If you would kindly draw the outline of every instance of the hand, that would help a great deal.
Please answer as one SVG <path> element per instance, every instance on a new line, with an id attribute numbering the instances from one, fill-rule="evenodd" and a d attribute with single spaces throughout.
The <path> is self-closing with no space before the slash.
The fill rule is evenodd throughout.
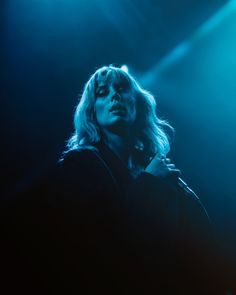
<path id="1" fill-rule="evenodd" d="M 178 177 L 181 175 L 181 171 L 175 167 L 175 165 L 171 163 L 170 159 L 169 158 L 161 157 L 158 155 L 156 155 L 152 160 L 150 164 L 146 167 L 145 171 L 155 176 L 165 177 L 167 176 L 171 176 Z"/>

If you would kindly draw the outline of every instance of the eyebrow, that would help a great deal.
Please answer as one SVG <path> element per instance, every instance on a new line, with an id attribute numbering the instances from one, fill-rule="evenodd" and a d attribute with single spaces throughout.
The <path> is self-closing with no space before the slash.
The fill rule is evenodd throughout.
<path id="1" fill-rule="evenodd" d="M 107 85 L 103 84 L 105 85 L 99 85 L 96 90 L 96 92 L 100 91 L 102 89 L 107 88 Z"/>

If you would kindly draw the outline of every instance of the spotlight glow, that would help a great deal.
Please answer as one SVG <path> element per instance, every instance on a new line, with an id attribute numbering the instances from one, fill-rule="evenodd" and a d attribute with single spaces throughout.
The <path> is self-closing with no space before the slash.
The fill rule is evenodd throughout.
<path id="1" fill-rule="evenodd" d="M 128 73 L 129 71 L 128 67 L 126 66 L 128 65 L 122 65 L 121 68 L 124 72 Z"/>

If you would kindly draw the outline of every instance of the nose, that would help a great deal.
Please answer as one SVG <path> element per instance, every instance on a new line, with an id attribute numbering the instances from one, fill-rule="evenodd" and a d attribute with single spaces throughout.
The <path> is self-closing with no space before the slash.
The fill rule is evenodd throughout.
<path id="1" fill-rule="evenodd" d="M 114 90 L 114 91 L 111 98 L 112 102 L 114 100 L 120 101 L 121 97 L 118 91 Z"/>

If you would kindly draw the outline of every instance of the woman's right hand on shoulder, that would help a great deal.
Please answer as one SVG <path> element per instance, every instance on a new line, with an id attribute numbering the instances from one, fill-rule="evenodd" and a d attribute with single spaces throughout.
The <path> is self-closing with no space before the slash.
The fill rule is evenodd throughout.
<path id="1" fill-rule="evenodd" d="M 175 167 L 175 165 L 171 163 L 170 159 L 168 158 L 163 157 L 165 156 L 156 155 L 149 164 L 144 171 L 155 176 L 163 177 L 171 175 L 181 176 L 181 171 Z"/>

